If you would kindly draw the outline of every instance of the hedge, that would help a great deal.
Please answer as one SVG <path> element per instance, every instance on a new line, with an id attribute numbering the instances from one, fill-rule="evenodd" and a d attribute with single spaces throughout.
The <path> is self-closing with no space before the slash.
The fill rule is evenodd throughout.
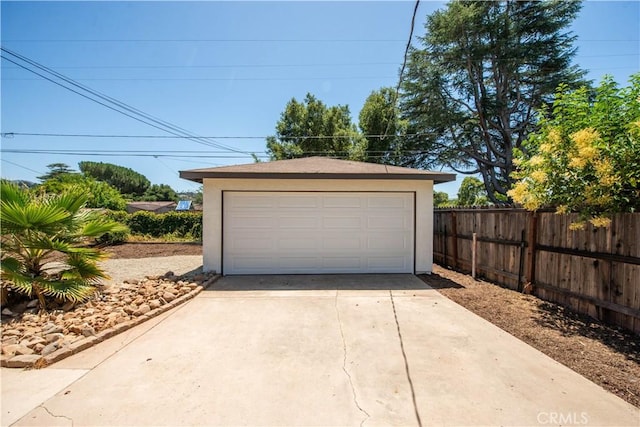
<path id="1" fill-rule="evenodd" d="M 190 237 L 200 240 L 202 239 L 202 212 L 173 212 L 158 214 L 144 211 L 140 211 L 130 214 L 123 212 L 109 211 L 108 216 L 112 219 L 128 226 L 132 234 L 147 235 L 154 237 L 162 237 L 168 235 L 172 235 L 176 237 Z"/>

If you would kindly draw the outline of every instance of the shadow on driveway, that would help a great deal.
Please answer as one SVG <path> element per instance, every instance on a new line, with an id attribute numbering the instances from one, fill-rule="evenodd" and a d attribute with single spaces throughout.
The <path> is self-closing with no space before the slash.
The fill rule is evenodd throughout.
<path id="1" fill-rule="evenodd" d="M 269 291 L 280 290 L 285 291 L 304 290 L 428 290 L 433 289 L 415 276 L 408 274 L 336 274 L 332 275 L 275 275 L 225 276 L 208 289 L 209 292 L 222 291 Z"/>

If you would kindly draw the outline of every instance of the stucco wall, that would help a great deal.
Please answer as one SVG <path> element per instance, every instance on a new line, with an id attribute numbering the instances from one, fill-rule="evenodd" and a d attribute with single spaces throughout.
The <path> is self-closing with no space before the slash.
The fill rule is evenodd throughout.
<path id="1" fill-rule="evenodd" d="M 222 192 L 235 190 L 256 191 L 366 191 L 411 191 L 416 193 L 415 205 L 416 213 L 415 244 L 416 249 L 415 258 L 416 274 L 431 273 L 432 269 L 433 253 L 433 181 L 419 180 L 312 180 L 262 179 L 257 180 L 239 179 L 204 179 L 203 186 L 203 266 L 205 271 L 221 272 L 222 264 Z"/>

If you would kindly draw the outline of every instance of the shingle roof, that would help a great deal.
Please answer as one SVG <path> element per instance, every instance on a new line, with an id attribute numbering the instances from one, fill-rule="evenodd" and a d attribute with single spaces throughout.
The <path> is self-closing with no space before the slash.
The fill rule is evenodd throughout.
<path id="1" fill-rule="evenodd" d="M 455 180 L 455 174 L 427 171 L 410 168 L 370 163 L 334 159 L 326 157 L 307 157 L 296 159 L 254 163 L 238 165 L 180 171 L 180 177 L 186 179 L 201 183 L 205 178 L 295 179 L 394 179 L 417 180 L 433 180 L 436 184 Z"/>

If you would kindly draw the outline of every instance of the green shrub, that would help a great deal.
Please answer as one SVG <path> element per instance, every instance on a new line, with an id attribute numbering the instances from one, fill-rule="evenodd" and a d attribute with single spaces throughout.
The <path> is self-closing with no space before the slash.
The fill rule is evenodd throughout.
<path id="1" fill-rule="evenodd" d="M 157 214 L 144 211 L 140 211 L 130 214 L 126 222 L 133 234 L 148 235 L 155 237 L 163 237 L 169 235 L 173 238 L 181 238 L 190 237 L 200 240 L 202 237 L 202 212 L 173 212 L 162 214 Z"/>

